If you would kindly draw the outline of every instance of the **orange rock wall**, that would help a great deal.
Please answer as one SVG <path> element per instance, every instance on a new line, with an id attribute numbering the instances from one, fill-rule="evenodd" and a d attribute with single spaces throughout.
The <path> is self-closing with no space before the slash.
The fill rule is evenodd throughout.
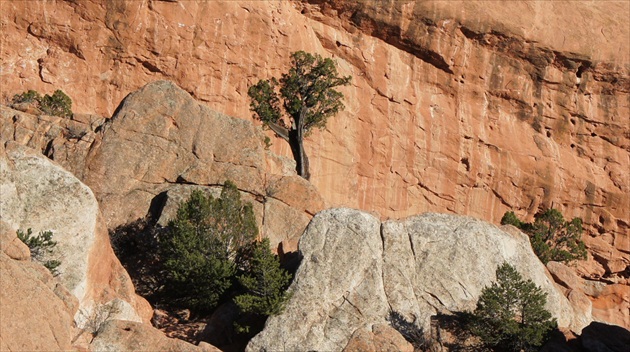
<path id="1" fill-rule="evenodd" d="M 303 50 L 335 57 L 342 73 L 354 76 L 352 86 L 344 88 L 347 108 L 322 131 L 314 132 L 306 144 L 311 163 L 312 179 L 330 206 L 347 206 L 378 212 L 384 217 L 398 218 L 426 211 L 456 212 L 497 222 L 507 209 L 529 219 L 542 206 L 554 206 L 570 217 L 582 216 L 592 233 L 608 232 L 613 243 L 629 242 L 630 181 L 629 32 L 630 3 L 623 1 L 587 2 L 381 1 L 291 1 L 6 1 L 0 2 L 2 98 L 8 101 L 13 94 L 32 88 L 48 94 L 60 87 L 73 98 L 75 112 L 111 115 L 126 94 L 153 80 L 168 78 L 214 109 L 227 114 L 249 119 L 247 87 L 261 78 L 277 76 L 287 68 L 289 52 Z M 273 151 L 290 156 L 290 150 L 281 139 L 273 139 Z"/>

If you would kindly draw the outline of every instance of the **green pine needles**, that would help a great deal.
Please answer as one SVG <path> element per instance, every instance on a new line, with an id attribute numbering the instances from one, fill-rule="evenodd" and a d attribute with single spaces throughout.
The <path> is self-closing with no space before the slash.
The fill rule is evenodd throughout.
<path id="1" fill-rule="evenodd" d="M 264 238 L 262 241 L 253 243 L 247 250 L 248 254 L 248 265 L 243 274 L 238 277 L 239 282 L 247 292 L 235 297 L 234 301 L 242 312 L 268 316 L 275 315 L 280 313 L 288 297 L 286 290 L 291 281 L 291 275 L 281 268 L 278 257 L 271 252 L 269 238 Z"/>
<path id="2" fill-rule="evenodd" d="M 239 191 L 232 182 L 226 181 L 220 197 L 215 199 L 199 190 L 193 191 L 189 199 L 180 205 L 176 217 L 169 223 L 166 233 L 159 240 L 160 258 L 166 273 L 165 285 L 163 291 L 171 303 L 201 312 L 210 312 L 220 303 L 233 299 L 244 316 L 242 327 L 246 329 L 254 316 L 257 321 L 270 315 L 279 314 L 287 297 L 286 290 L 292 277 L 282 268 L 276 255 L 272 253 L 268 239 L 257 242 L 258 231 L 252 205 L 242 201 Z"/>
<path id="3" fill-rule="evenodd" d="M 35 103 L 37 107 L 45 114 L 55 116 L 66 117 L 70 117 L 73 115 L 72 110 L 72 99 L 59 89 L 55 91 L 52 96 L 47 94 L 42 97 L 36 90 L 30 90 L 21 94 L 17 94 L 13 97 L 12 102 L 13 104 L 28 103 Z"/>
<path id="4" fill-rule="evenodd" d="M 57 269 L 61 263 L 59 260 L 54 259 L 50 259 L 50 255 L 53 253 L 53 249 L 57 244 L 57 242 L 52 240 L 53 235 L 52 231 L 42 231 L 36 236 L 32 236 L 32 230 L 29 228 L 25 234 L 22 230 L 17 230 L 17 237 L 29 247 L 32 259 L 40 263 L 44 266 L 56 277 L 59 273 Z"/>
<path id="5" fill-rule="evenodd" d="M 489 287 L 484 288 L 472 317 L 470 328 L 471 332 L 480 337 L 483 343 L 496 350 L 523 351 L 533 351 L 543 344 L 549 331 L 556 326 L 556 322 L 544 307 L 546 303 L 546 294 L 530 280 L 524 280 L 515 268 L 507 263 L 503 263 L 496 271 L 496 282 Z"/>
<path id="6" fill-rule="evenodd" d="M 232 286 L 237 270 L 237 253 L 246 244 L 254 240 L 259 235 L 251 203 L 244 204 L 235 185 L 228 180 L 224 185 L 220 198 L 215 199 L 211 196 L 206 197 L 202 191 L 194 190 L 189 199 L 179 207 L 175 219 L 169 222 L 168 230 L 160 242 L 161 256 L 167 276 L 165 290 L 170 298 L 181 305 L 201 310 L 209 310 L 215 307 L 226 291 Z"/>
<path id="7" fill-rule="evenodd" d="M 546 264 L 550 261 L 568 262 L 580 259 L 586 259 L 587 253 L 585 245 L 581 238 L 583 230 L 582 225 L 582 220 L 576 217 L 570 221 L 566 221 L 560 211 L 552 208 L 535 215 L 535 221 L 532 223 L 524 223 L 511 211 L 505 213 L 501 220 L 502 225 L 510 224 L 515 226 L 527 233 L 529 236 L 532 248 L 541 261 Z"/>
<path id="8" fill-rule="evenodd" d="M 307 156 L 303 146 L 303 139 L 315 128 L 324 128 L 328 119 L 344 109 L 343 94 L 334 88 L 349 85 L 352 76 L 340 76 L 333 60 L 301 51 L 291 53 L 291 67 L 288 73 L 284 73 L 279 80 L 275 78 L 260 81 L 248 89 L 248 94 L 251 100 L 250 110 L 254 112 L 254 117 L 260 120 L 263 124 L 289 143 L 296 161 L 298 175 L 308 179 L 310 175 Z"/>

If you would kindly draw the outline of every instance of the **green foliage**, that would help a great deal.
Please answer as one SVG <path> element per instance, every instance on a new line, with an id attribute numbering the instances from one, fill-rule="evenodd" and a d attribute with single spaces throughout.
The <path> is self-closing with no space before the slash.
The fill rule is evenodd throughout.
<path id="1" fill-rule="evenodd" d="M 250 108 L 254 113 L 254 117 L 262 121 L 264 126 L 271 128 L 276 134 L 290 143 L 298 166 L 298 174 L 308 179 L 308 165 L 302 144 L 303 137 L 308 135 L 313 128 L 324 128 L 328 118 L 335 115 L 344 108 L 343 100 L 343 94 L 334 88 L 348 85 L 352 76 L 341 77 L 337 71 L 335 62 L 329 58 L 324 58 L 317 54 L 313 55 L 302 51 L 298 51 L 291 54 L 291 67 L 288 73 L 283 73 L 279 81 L 275 78 L 260 81 L 248 89 L 248 94 L 251 99 Z"/>
<path id="2" fill-rule="evenodd" d="M 519 220 L 513 212 L 506 212 L 501 220 L 501 224 L 511 224 L 518 227 L 529 235 L 532 248 L 541 261 L 545 264 L 550 261 L 568 262 L 578 259 L 586 259 L 587 255 L 585 243 L 580 239 L 583 231 L 581 219 L 576 217 L 569 221 L 565 221 L 561 212 L 555 209 L 550 209 L 536 215 L 534 223 L 525 223 Z"/>
<path id="3" fill-rule="evenodd" d="M 69 96 L 67 96 L 64 92 L 60 90 L 56 90 L 52 96 L 46 95 L 41 99 L 40 104 L 40 109 L 46 114 L 55 116 L 66 117 L 72 117 L 72 112 L 71 110 L 72 106 L 72 102 Z"/>
<path id="4" fill-rule="evenodd" d="M 343 94 L 333 88 L 349 84 L 352 76 L 340 77 L 334 61 L 329 58 L 323 58 L 317 54 L 313 55 L 302 51 L 298 51 L 291 54 L 292 66 L 288 73 L 283 74 L 279 82 L 274 77 L 270 80 L 262 80 L 249 88 L 248 93 L 252 100 L 250 106 L 256 117 L 266 124 L 270 122 L 282 125 L 287 128 L 296 128 L 300 126 L 307 133 L 314 127 L 323 128 L 328 118 L 335 115 L 345 107 L 342 102 Z M 281 107 L 291 120 L 291 124 L 287 124 L 282 120 L 283 115 Z"/>
<path id="5" fill-rule="evenodd" d="M 490 286 L 483 289 L 470 323 L 470 330 L 482 340 L 486 345 L 500 350 L 523 351 L 536 350 L 536 347 L 543 345 L 548 332 L 557 324 L 550 314 L 544 307 L 546 300 L 546 294 L 530 280 L 524 281 L 518 271 L 508 263 L 504 263 L 496 271 L 497 281 Z"/>
<path id="6" fill-rule="evenodd" d="M 179 207 L 176 217 L 169 222 L 168 230 L 159 243 L 161 257 L 167 275 L 165 291 L 175 302 L 195 309 L 208 310 L 214 308 L 224 294 L 232 285 L 239 264 L 237 254 L 243 246 L 255 239 L 258 231 L 251 203 L 243 204 L 236 186 L 228 180 L 224 185 L 220 198 L 207 197 L 200 191 L 194 191 L 188 200 Z"/>
<path id="7" fill-rule="evenodd" d="M 21 94 L 17 94 L 13 96 L 12 103 L 14 104 L 25 103 L 38 102 L 38 104 L 42 97 L 41 96 L 37 91 L 33 90 L 28 90 L 28 91 Z"/>
<path id="8" fill-rule="evenodd" d="M 50 231 L 42 231 L 36 236 L 32 236 L 32 230 L 29 228 L 25 234 L 22 230 L 17 230 L 17 237 L 29 247 L 32 259 L 37 261 L 47 268 L 55 276 L 59 274 L 57 270 L 58 266 L 62 263 L 58 260 L 48 259 L 49 255 L 53 252 L 53 248 L 57 245 L 57 242 L 52 240 L 53 233 Z"/>
<path id="9" fill-rule="evenodd" d="M 291 275 L 281 268 L 280 263 L 277 256 L 272 253 L 270 246 L 269 239 L 265 237 L 262 241 L 253 243 L 244 251 L 245 263 L 244 274 L 238 277 L 240 283 L 247 292 L 234 298 L 234 301 L 242 312 L 268 316 L 275 315 L 281 312 L 283 305 L 288 297 L 286 290 L 291 280 Z"/>
<path id="10" fill-rule="evenodd" d="M 503 216 L 501 220 L 501 225 L 512 225 L 516 227 L 521 228 L 523 224 L 518 218 L 513 211 L 507 211 Z"/>
<path id="11" fill-rule="evenodd" d="M 52 96 L 47 94 L 43 97 L 36 91 L 30 90 L 21 94 L 16 94 L 12 100 L 13 104 L 26 103 L 36 103 L 36 105 L 44 114 L 63 117 L 72 117 L 72 99 L 59 89 L 55 91 Z"/>

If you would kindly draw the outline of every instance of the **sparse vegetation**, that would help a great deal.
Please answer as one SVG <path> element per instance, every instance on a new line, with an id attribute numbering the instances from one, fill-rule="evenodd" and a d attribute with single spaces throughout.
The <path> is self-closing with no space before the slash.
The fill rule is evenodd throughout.
<path id="1" fill-rule="evenodd" d="M 546 294 L 530 280 L 524 280 L 515 268 L 507 263 L 503 263 L 496 271 L 496 282 L 489 287 L 484 288 L 470 322 L 470 331 L 480 337 L 484 344 L 496 350 L 506 351 L 533 351 L 543 344 L 549 332 L 556 326 L 556 322 L 544 307 L 546 303 Z"/>
<path id="2" fill-rule="evenodd" d="M 586 259 L 587 254 L 585 245 L 581 238 L 583 230 L 582 225 L 582 220 L 576 217 L 569 221 L 565 221 L 561 212 L 552 208 L 536 215 L 534 223 L 527 223 L 523 222 L 512 212 L 506 212 L 502 218 L 501 225 L 510 224 L 519 228 L 528 234 L 534 251 L 541 261 L 545 264 L 550 261 L 568 262 L 579 259 Z"/>
<path id="3" fill-rule="evenodd" d="M 342 77 L 338 74 L 335 62 L 331 58 L 326 58 L 301 51 L 291 53 L 292 65 L 288 73 L 282 74 L 280 79 L 261 80 L 256 84 L 249 87 L 248 94 L 251 99 L 250 109 L 255 113 L 254 117 L 262 121 L 263 125 L 271 129 L 280 137 L 284 139 L 290 144 L 297 166 L 297 173 L 304 178 L 309 179 L 309 172 L 308 159 L 303 146 L 303 139 L 314 128 L 324 128 L 329 117 L 333 116 L 343 109 L 343 94 L 333 88 L 350 84 L 351 76 Z"/>
<path id="4" fill-rule="evenodd" d="M 32 229 L 29 228 L 25 234 L 22 230 L 17 230 L 17 237 L 29 247 L 32 259 L 40 263 L 48 269 L 53 275 L 57 276 L 59 273 L 57 269 L 61 263 L 59 260 L 54 259 L 50 259 L 50 255 L 53 251 L 53 249 L 57 244 L 57 242 L 52 240 L 53 233 L 50 231 L 42 231 L 36 236 L 32 236 Z"/>
<path id="5" fill-rule="evenodd" d="M 13 97 L 12 102 L 14 104 L 29 103 L 34 103 L 44 114 L 63 117 L 72 117 L 72 99 L 59 89 L 55 91 L 52 96 L 47 94 L 42 97 L 36 90 L 29 90 L 21 94 L 17 94 Z"/>

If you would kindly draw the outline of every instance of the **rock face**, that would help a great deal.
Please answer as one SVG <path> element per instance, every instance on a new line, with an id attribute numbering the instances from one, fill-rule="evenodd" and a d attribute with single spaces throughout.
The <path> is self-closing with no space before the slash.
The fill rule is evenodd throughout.
<path id="1" fill-rule="evenodd" d="M 397 218 L 426 211 L 456 212 L 496 222 L 507 209 L 529 218 L 542 206 L 555 206 L 568 216 L 581 216 L 591 231 L 611 233 L 613 243 L 627 243 L 630 181 L 625 176 L 629 167 L 629 56 L 628 52 L 630 4 L 622 0 L 599 3 L 574 1 L 494 3 L 490 7 L 486 1 L 266 1 L 262 2 L 170 1 L 91 1 L 75 2 L 3 2 L 0 20 L 3 30 L 2 63 L 3 98 L 32 88 L 48 93 L 60 87 L 75 100 L 75 111 L 111 115 L 124 95 L 154 80 L 168 78 L 219 112 L 249 119 L 247 87 L 256 81 L 286 71 L 290 51 L 304 50 L 335 57 L 342 73 L 354 76 L 353 86 L 345 89 L 347 108 L 321 132 L 315 132 L 305 143 L 312 164 L 312 181 L 330 205 L 358 208 Z M 290 149 L 278 138 L 271 149 L 289 157 Z"/>
<path id="2" fill-rule="evenodd" d="M 25 231 L 30 227 L 35 235 L 42 231 L 53 231 L 53 240 L 57 242 L 51 258 L 61 260 L 59 282 L 78 299 L 79 306 L 73 318 L 80 329 L 85 327 L 95 315 L 102 304 L 116 299 L 121 307 L 114 317 L 142 322 L 150 320 L 151 310 L 146 301 L 134 293 L 134 289 L 129 277 L 114 254 L 109 244 L 107 229 L 100 215 L 98 204 L 90 189 L 68 172 L 52 162 L 37 151 L 24 147 L 14 142 L 8 142 L 0 151 L 0 185 L 2 192 L 0 203 L 0 212 L 3 232 L 10 233 L 2 241 L 12 245 L 4 244 L 5 253 L 16 259 L 23 259 L 23 253 L 16 255 L 8 252 L 6 248 L 12 248 L 15 253 L 15 232 L 19 229 Z"/>
<path id="3" fill-rule="evenodd" d="M 10 241 L 17 240 L 14 230 L 7 232 L 11 227 L 1 225 L 2 238 L 0 242 L 4 248 L 0 252 L 0 298 L 0 341 L 0 351 L 18 351 L 71 350 L 71 342 L 76 333 L 73 327 L 73 317 L 78 306 L 77 299 L 70 294 L 64 287 L 56 282 L 46 268 L 29 260 L 30 253 L 26 247 L 27 257 L 18 259 L 12 257 L 4 246 Z"/>
<path id="4" fill-rule="evenodd" d="M 324 201 L 312 185 L 297 175 L 286 159 L 274 155 L 264 148 L 262 131 L 250 122 L 222 115 L 198 103 L 187 93 L 169 81 L 156 81 L 127 96 L 113 118 L 105 122 L 82 114 L 75 121 L 44 116 L 39 117 L 4 107 L 0 112 L 3 121 L 2 138 L 11 139 L 38 149 L 71 171 L 90 187 L 98 200 L 108 227 L 112 229 L 147 216 L 153 217 L 163 225 L 175 214 L 178 204 L 187 198 L 193 188 L 203 188 L 218 196 L 221 185 L 228 179 L 234 182 L 241 191 L 244 200 L 253 203 L 261 235 L 269 237 L 274 248 L 282 244 L 283 252 L 296 250 L 298 239 L 313 214 L 324 208 Z M 78 140 L 66 137 L 72 133 L 85 136 Z"/>
<path id="5" fill-rule="evenodd" d="M 168 338 L 158 330 L 146 324 L 141 324 L 129 321 L 111 320 L 104 324 L 96 337 L 90 346 L 93 351 L 106 352 L 129 351 L 154 351 L 177 352 L 219 352 L 220 350 L 208 344 L 203 347 L 193 345 L 184 341 Z"/>
<path id="6" fill-rule="evenodd" d="M 487 223 L 468 217 L 428 213 L 403 220 L 381 222 L 373 216 L 356 210 L 344 209 L 332 209 L 321 212 L 314 217 L 300 241 L 300 249 L 303 259 L 290 289 L 293 294 L 283 313 L 268 320 L 265 329 L 250 342 L 247 351 L 270 350 L 341 350 L 348 344 L 350 337 L 372 330 L 373 324 L 385 324 L 390 311 L 399 313 L 409 321 L 413 321 L 426 332 L 430 331 L 431 316 L 473 309 L 483 289 L 494 281 L 495 270 L 504 260 L 513 265 L 524 277 L 532 280 L 547 293 L 547 308 L 558 320 L 559 326 L 568 327 L 579 333 L 591 321 L 590 312 L 580 306 L 574 307 L 557 289 L 543 266 L 532 251 L 526 236 L 519 232 L 509 233 Z"/>

